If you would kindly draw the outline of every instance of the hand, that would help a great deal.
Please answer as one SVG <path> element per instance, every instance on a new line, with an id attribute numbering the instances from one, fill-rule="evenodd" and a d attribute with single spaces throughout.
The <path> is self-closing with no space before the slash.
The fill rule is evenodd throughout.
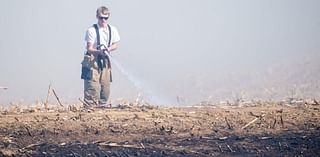
<path id="1" fill-rule="evenodd" d="M 107 51 L 109 53 L 110 52 L 110 48 L 106 48 L 104 49 L 103 50 L 103 51 Z"/>

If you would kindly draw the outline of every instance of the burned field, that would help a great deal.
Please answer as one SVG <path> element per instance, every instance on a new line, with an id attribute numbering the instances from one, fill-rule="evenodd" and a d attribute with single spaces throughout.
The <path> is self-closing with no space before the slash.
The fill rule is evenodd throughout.
<path id="1" fill-rule="evenodd" d="M 17 108 L 3 109 L 0 115 L 0 156 L 198 156 L 318 156 L 320 152 L 320 104 L 314 100 L 310 102 L 297 103 L 255 103 L 243 105 L 213 105 L 209 104 L 190 107 L 156 107 L 148 105 L 118 105 L 113 108 L 85 110 L 76 107 L 48 109 L 37 108 L 31 109 L 21 109 Z"/>

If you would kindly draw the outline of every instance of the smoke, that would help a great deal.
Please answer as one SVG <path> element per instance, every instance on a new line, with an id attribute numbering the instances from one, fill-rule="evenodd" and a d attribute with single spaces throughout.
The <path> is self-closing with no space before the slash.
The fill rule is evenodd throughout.
<path id="1" fill-rule="evenodd" d="M 78 102 L 78 98 L 83 96 L 83 82 L 80 78 L 81 62 L 85 48 L 84 37 L 85 30 L 96 22 L 95 13 L 98 6 L 106 5 L 111 9 L 112 15 L 109 20 L 110 24 L 118 28 L 121 38 L 118 49 L 114 53 L 115 58 L 112 64 L 117 64 L 113 70 L 114 77 L 110 99 L 113 101 L 120 98 L 134 100 L 138 97 L 155 104 L 168 105 L 173 104 L 184 105 L 197 103 L 204 101 L 234 100 L 238 98 L 249 99 L 282 99 L 287 97 L 318 98 L 320 93 L 319 84 L 319 57 L 320 29 L 319 7 L 320 1 L 299 1 L 295 0 L 273 1 L 220 1 L 204 0 L 200 2 L 193 0 L 188 1 L 176 0 L 149 1 L 145 0 L 123 2 L 119 1 L 110 1 L 106 4 L 100 0 L 86 1 L 80 1 L 71 0 L 67 2 L 58 0 L 53 2 L 13 0 L 9 1 L 1 1 L 0 18 L 4 24 L 0 32 L 4 38 L 0 39 L 1 76 L 0 85 L 10 89 L 0 91 L 0 104 L 6 104 L 22 100 L 24 102 L 42 101 L 46 96 L 48 84 L 52 82 L 62 101 L 67 102 Z M 16 20 L 22 11 L 27 18 Z M 82 17 L 74 18 L 70 22 L 70 17 Z"/>
<path id="2" fill-rule="evenodd" d="M 134 76 L 125 68 L 114 58 L 112 56 L 112 62 L 118 69 L 122 74 L 124 76 L 132 83 L 138 92 L 138 96 L 137 99 L 143 99 L 140 97 L 142 97 L 147 100 L 143 100 L 146 101 L 155 105 L 165 105 L 169 104 L 171 105 L 174 103 L 165 97 L 162 97 L 162 94 L 158 93 L 157 93 L 145 82 L 143 82 L 138 78 Z"/>

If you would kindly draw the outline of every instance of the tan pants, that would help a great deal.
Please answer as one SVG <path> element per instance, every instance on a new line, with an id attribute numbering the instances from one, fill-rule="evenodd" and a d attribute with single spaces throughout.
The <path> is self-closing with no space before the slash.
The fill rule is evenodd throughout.
<path id="1" fill-rule="evenodd" d="M 98 68 L 95 61 L 95 64 L 94 62 L 95 58 L 92 58 L 91 62 L 92 68 L 91 66 L 92 72 L 92 79 L 90 80 L 84 80 L 84 100 L 87 105 L 92 106 L 102 105 L 106 104 L 109 98 L 110 92 L 110 69 L 106 68 L 103 68 L 103 70 L 98 70 Z"/>

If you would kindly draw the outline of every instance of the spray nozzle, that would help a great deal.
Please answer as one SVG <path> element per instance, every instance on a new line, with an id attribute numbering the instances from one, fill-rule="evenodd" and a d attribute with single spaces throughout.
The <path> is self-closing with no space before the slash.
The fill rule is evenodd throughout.
<path id="1" fill-rule="evenodd" d="M 103 44 L 99 44 L 101 45 L 97 45 L 98 49 L 100 49 L 100 51 L 102 47 L 106 49 L 107 47 Z"/>

